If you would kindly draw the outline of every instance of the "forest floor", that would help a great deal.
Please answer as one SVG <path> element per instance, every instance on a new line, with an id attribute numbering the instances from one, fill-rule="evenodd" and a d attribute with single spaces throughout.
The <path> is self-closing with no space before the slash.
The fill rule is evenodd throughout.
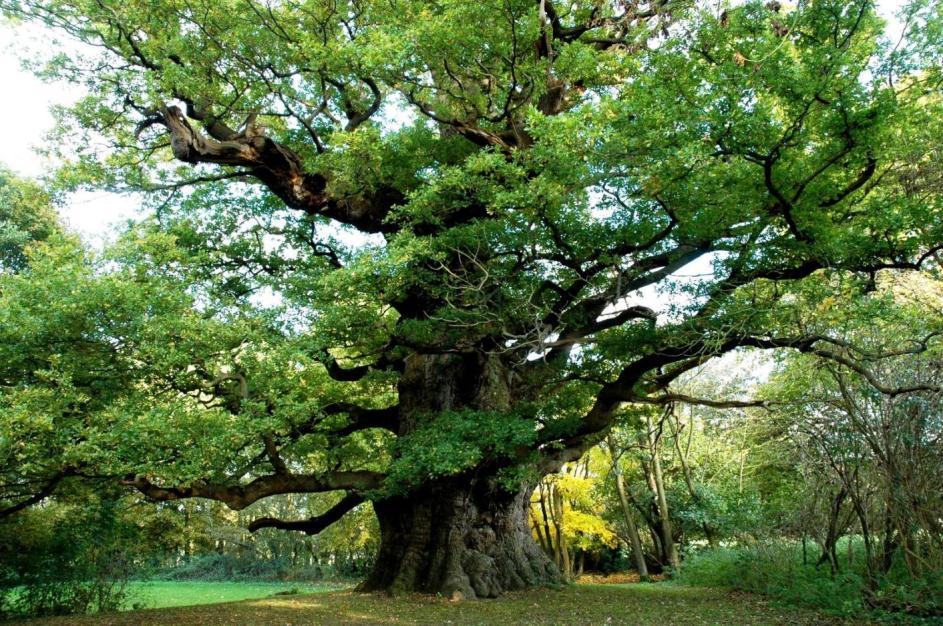
<path id="1" fill-rule="evenodd" d="M 135 611 L 79 617 L 51 618 L 21 622 L 28 626 L 101 625 L 105 626 L 208 625 L 233 625 L 248 626 L 267 625 L 409 624 L 470 625 L 629 625 L 792 625 L 837 624 L 841 621 L 814 612 L 782 607 L 756 596 L 714 589 L 689 587 L 671 583 L 643 583 L 622 585 L 579 584 L 557 589 L 542 589 L 508 594 L 497 600 L 455 602 L 428 596 L 391 597 L 345 591 L 274 597 L 221 604 Z"/>

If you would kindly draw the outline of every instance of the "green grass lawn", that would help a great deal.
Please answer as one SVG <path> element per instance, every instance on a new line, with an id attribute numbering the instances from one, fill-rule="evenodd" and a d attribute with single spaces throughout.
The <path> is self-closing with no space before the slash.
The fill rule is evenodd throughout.
<path id="1" fill-rule="evenodd" d="M 100 625 L 104 626 L 209 625 L 259 626 L 264 625 L 411 624 L 523 626 L 542 625 L 632 625 L 647 626 L 702 625 L 795 625 L 836 624 L 841 622 L 812 611 L 782 607 L 752 595 L 707 588 L 695 588 L 669 583 L 620 585 L 573 585 L 558 589 L 542 589 L 508 594 L 497 600 L 452 602 L 446 599 L 420 595 L 392 598 L 379 594 L 363 594 L 347 591 L 261 598 L 210 606 L 194 606 L 124 612 L 101 615 L 34 620 L 26 623 L 31 626 Z M 265 592 L 274 588 L 266 585 L 245 585 Z M 199 594 L 199 588 L 193 587 L 186 592 L 194 599 Z M 172 588 L 168 593 L 182 595 Z"/>
<path id="2" fill-rule="evenodd" d="M 168 581 L 131 582 L 129 589 L 131 595 L 130 604 L 143 608 L 162 608 L 212 604 L 270 597 L 282 592 L 295 591 L 306 594 L 340 589 L 341 585 L 300 583 L 207 582 Z"/>

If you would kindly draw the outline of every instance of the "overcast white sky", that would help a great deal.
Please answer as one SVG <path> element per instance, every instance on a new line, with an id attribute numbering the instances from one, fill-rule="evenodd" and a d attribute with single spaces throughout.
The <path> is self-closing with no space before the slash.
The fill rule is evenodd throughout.
<path id="1" fill-rule="evenodd" d="M 0 84 L 4 85 L 6 97 L 0 99 L 0 162 L 21 175 L 37 177 L 49 170 L 50 165 L 33 148 L 41 144 L 44 134 L 52 128 L 53 122 L 49 109 L 52 105 L 69 103 L 81 95 L 80 89 L 69 85 L 44 83 L 22 68 L 19 59 L 21 50 L 38 49 L 51 44 L 52 40 L 49 34 L 33 26 L 15 26 L 0 20 Z M 66 222 L 91 242 L 99 245 L 106 239 L 114 225 L 133 216 L 137 205 L 133 198 L 98 192 L 74 194 L 62 209 Z M 881 14 L 892 20 L 892 30 L 900 30 L 892 16 L 903 3 L 899 0 L 879 0 Z"/>

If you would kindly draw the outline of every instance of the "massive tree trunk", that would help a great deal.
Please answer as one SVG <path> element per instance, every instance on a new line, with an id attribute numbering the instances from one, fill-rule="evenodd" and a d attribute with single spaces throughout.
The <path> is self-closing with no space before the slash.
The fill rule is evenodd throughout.
<path id="1" fill-rule="evenodd" d="M 381 544 L 374 570 L 361 587 L 365 590 L 384 590 L 394 593 L 415 591 L 442 594 L 449 597 L 478 598 L 496 597 L 504 592 L 560 582 L 559 571 L 533 538 L 528 521 L 531 489 L 525 488 L 511 495 L 487 480 L 473 480 L 468 482 L 437 485 L 418 495 L 375 502 L 374 506 L 380 525 Z"/>
<path id="2" fill-rule="evenodd" d="M 556 566 L 534 540 L 529 523 L 529 509 L 533 484 L 523 485 L 510 493 L 493 478 L 498 467 L 479 467 L 455 477 L 430 482 L 406 495 L 375 501 L 374 507 L 380 526 L 380 547 L 374 571 L 362 585 L 363 590 L 384 590 L 394 593 L 415 591 L 473 598 L 495 597 L 507 591 L 560 582 L 561 578 Z M 401 417 L 400 435 L 408 435 L 422 420 L 433 419 L 441 411 L 465 408 L 492 411 L 508 410 L 511 399 L 508 369 L 494 355 L 466 354 L 462 355 L 414 355 L 408 359 L 399 386 Z"/>

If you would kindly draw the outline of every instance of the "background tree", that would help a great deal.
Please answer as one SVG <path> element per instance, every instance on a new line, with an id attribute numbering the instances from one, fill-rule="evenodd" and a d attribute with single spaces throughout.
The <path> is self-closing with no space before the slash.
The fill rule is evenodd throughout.
<path id="1" fill-rule="evenodd" d="M 602 515 L 604 511 L 604 501 L 601 497 L 600 471 L 605 460 L 595 449 L 575 463 L 565 465 L 559 473 L 544 477 L 540 482 L 532 498 L 530 514 L 533 531 L 543 549 L 553 558 L 562 575 L 568 580 L 576 580 L 583 572 L 589 556 L 591 566 L 599 561 L 603 551 L 615 547 L 616 535 Z"/>
<path id="2" fill-rule="evenodd" d="M 894 605 L 901 599 L 878 591 L 883 581 L 899 576 L 890 574 L 897 554 L 900 572 L 912 580 L 937 580 L 942 569 L 939 517 L 943 504 L 931 484 L 940 471 L 943 449 L 940 433 L 940 378 L 938 309 L 940 300 L 939 286 L 930 283 L 931 308 L 910 306 L 902 321 L 908 333 L 921 329 L 925 336 L 898 350 L 885 350 L 886 341 L 903 330 L 898 324 L 851 328 L 848 332 L 862 351 L 848 353 L 848 363 L 792 357 L 773 386 L 788 404 L 776 411 L 775 428 L 787 430 L 797 455 L 813 483 L 828 494 L 829 517 L 820 563 L 828 562 L 833 571 L 840 568 L 836 542 L 844 532 L 860 536 L 864 558 L 867 601 L 874 606 Z M 919 281 L 909 296 L 927 292 L 927 281 Z M 924 605 L 929 598 L 921 597 L 918 604 Z"/>
<path id="3" fill-rule="evenodd" d="M 52 199 L 44 189 L 35 183 L 17 177 L 0 165 L 0 271 L 14 272 L 23 268 L 26 262 L 25 247 L 31 243 L 43 241 L 57 233 L 61 234 L 61 229 L 53 206 Z"/>
<path id="4" fill-rule="evenodd" d="M 941 133 L 939 7 L 917 2 L 909 8 L 906 38 L 886 43 L 871 1 L 822 1 L 794 8 L 753 2 L 723 11 L 670 0 L 639 3 L 512 0 L 477 2 L 227 2 L 2 0 L 0 6 L 14 17 L 38 20 L 97 49 L 87 56 L 51 58 L 48 74 L 85 82 L 89 95 L 64 115 L 55 147 L 66 160 L 62 183 L 144 191 L 155 211 L 110 257 L 121 268 L 105 277 L 76 262 L 57 284 L 50 260 L 36 266 L 30 284 L 11 278 L 4 286 L 4 334 L 25 326 L 36 330 L 4 354 L 4 397 L 10 416 L 32 401 L 27 429 L 40 419 L 84 426 L 76 433 L 56 427 L 59 470 L 119 477 L 153 499 L 211 498 L 236 509 L 284 493 L 342 492 L 332 509 L 310 519 L 260 519 L 251 526 L 317 532 L 369 499 L 379 520 L 381 547 L 366 589 L 442 591 L 480 598 L 558 578 L 558 570 L 533 540 L 528 522 L 529 494 L 540 477 L 576 460 L 605 436 L 625 403 L 670 403 L 669 385 L 683 373 L 735 348 L 791 348 L 825 357 L 840 356 L 826 320 L 808 314 L 808 302 L 837 296 L 835 306 L 870 288 L 875 271 L 935 264 L 943 227 L 935 167 Z M 677 271 L 696 261 L 709 270 L 700 280 L 679 280 Z M 49 459 L 50 447 L 17 451 L 27 464 Z M 657 287 L 667 307 L 646 295 Z M 62 336 L 73 351 L 59 357 Z"/>

